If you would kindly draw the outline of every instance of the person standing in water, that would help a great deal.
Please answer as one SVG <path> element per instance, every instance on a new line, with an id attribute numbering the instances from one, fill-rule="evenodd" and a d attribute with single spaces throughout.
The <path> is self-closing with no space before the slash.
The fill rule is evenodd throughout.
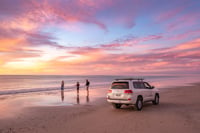
<path id="1" fill-rule="evenodd" d="M 64 81 L 62 79 L 61 86 L 61 100 L 64 101 Z"/>
<path id="2" fill-rule="evenodd" d="M 79 95 L 79 91 L 80 85 L 78 81 L 76 85 L 77 89 L 77 95 Z"/>
<path id="3" fill-rule="evenodd" d="M 61 90 L 64 90 L 64 81 L 62 79 L 61 86 Z"/>
<path id="4" fill-rule="evenodd" d="M 90 83 L 88 79 L 86 81 L 86 90 L 89 91 L 89 87 Z"/>

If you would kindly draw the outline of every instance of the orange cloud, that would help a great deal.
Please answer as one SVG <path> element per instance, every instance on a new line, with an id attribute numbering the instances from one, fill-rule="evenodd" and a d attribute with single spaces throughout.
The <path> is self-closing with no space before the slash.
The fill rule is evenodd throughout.
<path id="1" fill-rule="evenodd" d="M 186 50 L 191 49 L 200 48 L 200 39 L 196 39 L 196 40 L 182 44 L 175 47 L 174 50 Z"/>
<path id="2" fill-rule="evenodd" d="M 0 51 L 9 51 L 17 47 L 15 46 L 18 45 L 21 41 L 22 40 L 18 38 L 12 39 L 8 39 L 4 38 L 6 39 L 0 39 L 1 47 L 0 46 Z"/>

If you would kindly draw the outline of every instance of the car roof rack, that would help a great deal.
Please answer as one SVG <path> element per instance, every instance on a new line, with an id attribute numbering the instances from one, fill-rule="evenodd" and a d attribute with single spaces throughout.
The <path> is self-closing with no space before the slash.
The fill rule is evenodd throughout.
<path id="1" fill-rule="evenodd" d="M 143 81 L 145 79 L 141 78 L 120 78 L 118 79 L 114 79 L 117 80 L 134 80 Z"/>

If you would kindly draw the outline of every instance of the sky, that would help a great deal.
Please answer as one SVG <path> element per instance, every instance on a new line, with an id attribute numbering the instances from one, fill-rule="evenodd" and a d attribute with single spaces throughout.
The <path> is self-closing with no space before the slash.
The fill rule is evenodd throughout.
<path id="1" fill-rule="evenodd" d="M 9 74 L 14 75 L 24 75 L 28 74 L 39 75 L 159 75 L 196 74 L 200 74 L 200 0 L 0 0 L 0 74 L 5 75 Z"/>

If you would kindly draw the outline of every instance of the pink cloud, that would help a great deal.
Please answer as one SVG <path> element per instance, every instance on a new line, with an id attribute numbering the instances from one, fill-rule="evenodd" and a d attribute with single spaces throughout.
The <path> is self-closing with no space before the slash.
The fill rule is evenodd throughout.
<path id="1" fill-rule="evenodd" d="M 53 34 L 42 31 L 45 26 L 60 25 L 66 25 L 69 23 L 76 23 L 93 24 L 106 31 L 111 27 L 116 25 L 131 28 L 137 25 L 136 20 L 138 16 L 142 15 L 149 3 L 137 0 L 129 0 L 125 1 L 121 0 L 100 0 L 96 1 L 88 0 L 34 0 L 30 1 L 24 0 L 17 0 L 13 1 L 3 0 L 0 3 L 0 17 L 3 18 L 0 23 L 0 37 L 1 45 L 0 50 L 1 54 L 0 63 L 1 65 L 11 61 L 21 61 L 25 58 L 28 59 L 40 57 L 44 54 L 40 47 L 43 46 L 51 47 L 53 52 L 59 50 L 65 54 L 59 54 L 41 63 L 45 69 L 40 71 L 47 73 L 61 73 L 65 72 L 68 74 L 88 74 L 93 73 L 91 70 L 96 74 L 119 74 L 122 72 L 125 74 L 136 73 L 134 72 L 143 73 L 141 72 L 149 73 L 181 71 L 193 69 L 199 70 L 200 46 L 200 40 L 198 39 L 167 48 L 157 49 L 151 50 L 151 46 L 155 46 L 154 41 L 159 41 L 165 37 L 165 34 L 149 35 L 141 37 L 134 36 L 124 37 L 115 40 L 108 43 L 85 47 L 73 47 L 60 46 Z M 157 20 L 163 22 L 167 21 L 166 27 L 170 31 L 181 30 L 198 24 L 199 17 L 199 13 L 190 12 L 185 14 L 185 7 L 181 7 L 166 11 L 161 10 Z M 198 36 L 200 30 L 194 30 L 183 34 L 175 35 L 167 39 L 176 40 L 184 39 L 191 36 Z M 151 16 L 153 11 L 149 11 Z M 151 44 L 147 43 L 151 40 Z"/>
<path id="2" fill-rule="evenodd" d="M 128 47 L 132 46 L 132 44 L 122 43 L 113 43 L 109 44 L 104 44 L 100 45 L 101 48 L 111 50 L 120 50 L 120 48 L 124 47 Z"/>
<path id="3" fill-rule="evenodd" d="M 71 52 L 70 53 L 74 54 L 83 55 L 93 53 L 97 53 L 102 51 L 103 50 L 99 48 L 87 47 L 76 47 L 72 48 L 75 49 Z"/>
<path id="4" fill-rule="evenodd" d="M 0 15 L 4 15 L 4 22 L 6 23 L 8 22 L 12 25 L 16 23 L 11 23 L 14 19 L 15 22 L 19 22 L 19 20 L 26 20 L 27 24 L 36 25 L 38 26 L 43 25 L 47 23 L 59 23 L 76 22 L 91 23 L 95 24 L 101 28 L 105 30 L 106 30 L 107 27 L 102 23 L 96 19 L 95 14 L 97 9 L 92 7 L 93 6 L 89 4 L 78 0 L 71 1 L 61 0 L 54 1 L 50 0 L 37 0 L 31 1 L 17 0 L 15 4 L 12 2 L 6 1 L 2 0 L 4 1 L 0 1 L 0 5 L 2 6 L 2 12 L 0 12 Z M 23 24 L 19 26 L 21 26 L 25 25 Z M 18 25 L 16 24 L 15 28 Z"/>
<path id="5" fill-rule="evenodd" d="M 54 23 L 58 23 L 60 22 L 64 23 L 71 22 L 79 22 L 96 24 L 96 25 L 105 30 L 108 28 L 102 23 L 96 19 L 95 14 L 95 13 L 97 9 L 92 7 L 94 5 L 92 4 L 88 4 L 87 2 L 79 1 L 80 0 L 68 1 L 58 0 L 56 1 L 42 1 L 44 2 L 38 1 L 32 1 L 32 3 L 35 7 L 36 10 L 34 12 L 39 15 L 38 18 L 38 19 L 45 18 L 44 21 L 49 21 Z"/>
<path id="6" fill-rule="evenodd" d="M 64 48 L 56 43 L 56 38 L 54 38 L 51 34 L 46 32 L 46 33 L 38 31 L 26 31 L 15 29 L 8 29 L 0 28 L 0 38 L 1 44 L 0 51 L 16 51 L 20 50 L 20 51 L 24 48 L 30 47 L 34 47 L 43 45 L 50 46 L 58 48 Z"/>
<path id="7" fill-rule="evenodd" d="M 185 51 L 183 52 L 191 50 L 198 49 L 200 48 L 200 39 L 199 38 L 185 43 L 182 43 L 173 47 L 168 48 L 164 48 L 156 50 L 156 52 L 161 53 L 174 52 Z"/>
<path id="8" fill-rule="evenodd" d="M 144 48 L 148 48 L 151 46 L 145 45 L 140 45 L 141 43 L 146 42 L 153 40 L 158 40 L 164 37 L 161 35 L 147 35 L 149 36 L 139 37 L 131 36 L 127 36 L 123 38 L 117 39 L 112 42 L 111 43 L 98 45 L 97 47 L 104 49 L 113 50 L 120 50 L 122 48 L 131 47 L 135 46 L 134 47 L 143 49 Z"/>
<path id="9" fill-rule="evenodd" d="M 188 13 L 190 14 L 185 14 L 181 16 L 180 16 L 175 19 L 170 23 L 167 24 L 167 29 L 168 31 L 172 31 L 180 29 L 187 27 L 190 27 L 194 25 L 198 24 L 199 17 L 200 17 L 199 13 Z"/>
<path id="10" fill-rule="evenodd" d="M 164 37 L 161 35 L 148 35 L 148 36 L 140 38 L 139 41 L 144 42 L 154 40 L 158 40 Z"/>
<path id="11" fill-rule="evenodd" d="M 94 64 L 101 64 L 106 66 L 108 65 L 112 65 L 110 66 L 113 70 L 117 70 L 119 69 L 125 73 L 131 70 L 133 70 L 136 72 L 148 72 L 154 73 L 159 72 L 161 73 L 167 71 L 169 72 L 191 70 L 199 70 L 198 66 L 200 65 L 197 60 L 199 60 L 200 54 L 199 55 L 200 51 L 199 41 L 198 39 L 193 41 L 181 44 L 177 46 L 171 48 L 165 51 L 160 52 L 160 49 L 155 49 L 155 50 L 145 54 L 140 55 L 136 54 L 125 54 L 127 55 L 121 54 L 109 54 L 105 55 L 101 58 L 98 60 L 94 62 L 90 62 L 86 63 L 89 65 Z M 187 51 L 187 52 L 184 50 L 193 50 L 191 51 Z M 123 64 L 123 68 L 121 68 L 122 63 Z M 101 55 L 98 56 L 101 57 Z"/>
<path id="12" fill-rule="evenodd" d="M 181 13 L 181 10 L 182 12 L 185 7 L 177 7 L 179 8 L 175 8 L 171 10 L 166 11 L 159 13 L 161 14 L 156 17 L 156 21 L 160 23 L 161 22 L 163 22 L 168 21 L 172 19 L 176 16 L 180 14 L 178 13 Z"/>
<path id="13" fill-rule="evenodd" d="M 169 38 L 168 36 L 168 39 L 173 40 L 181 40 L 189 38 L 189 37 L 198 36 L 200 35 L 200 30 L 198 29 L 196 30 L 188 31 L 184 33 L 170 36 Z"/>
<path id="14" fill-rule="evenodd" d="M 61 56 L 55 59 L 50 60 L 42 63 L 44 63 L 45 70 L 58 70 L 57 73 L 64 74 L 63 72 L 66 72 L 68 74 L 108 74 L 121 74 L 123 71 L 123 74 L 137 74 L 141 73 L 145 74 L 166 73 L 182 72 L 187 71 L 195 71 L 199 70 L 199 65 L 200 65 L 199 61 L 200 53 L 199 45 L 197 45 L 199 40 L 198 39 L 193 41 L 181 44 L 177 46 L 171 48 L 165 51 L 160 52 L 160 49 L 153 49 L 155 50 L 148 53 L 142 54 L 134 54 L 136 53 L 128 54 L 111 54 L 104 51 L 104 49 L 94 48 L 89 48 L 82 47 L 74 49 L 75 50 L 71 52 L 72 56 Z M 63 59 L 67 59 L 69 58 L 75 58 L 72 60 L 61 60 Z M 192 44 L 190 48 L 185 46 Z M 188 51 L 184 51 L 187 49 Z"/>

